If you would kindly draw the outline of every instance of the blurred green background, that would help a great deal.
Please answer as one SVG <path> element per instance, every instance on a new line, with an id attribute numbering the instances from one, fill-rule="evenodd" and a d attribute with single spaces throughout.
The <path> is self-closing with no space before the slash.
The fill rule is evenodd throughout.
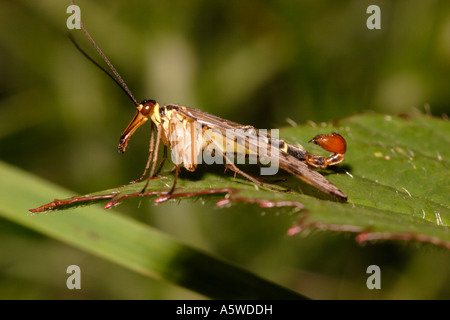
<path id="1" fill-rule="evenodd" d="M 152 98 L 163 104 L 173 103 L 198 108 L 230 120 L 263 128 L 277 128 L 289 125 L 286 117 L 299 124 L 311 121 L 319 123 L 371 110 L 390 114 L 418 109 L 440 117 L 449 113 L 450 89 L 450 1 L 440 1 L 235 1 L 85 1 L 78 1 L 85 26 L 125 80 L 137 99 Z M 10 1 L 0 0 L 0 159 L 81 194 L 126 184 L 140 175 L 145 165 L 148 147 L 149 130 L 139 130 L 132 139 L 125 156 L 116 150 L 120 135 L 134 114 L 134 106 L 114 83 L 80 54 L 68 39 L 66 26 L 68 1 Z M 249 205 L 214 210 L 214 204 L 186 201 L 155 206 L 149 201 L 130 200 L 119 207 L 120 211 L 172 235 L 183 242 L 225 259 L 313 298 L 416 299 L 450 299 L 449 253 L 430 246 L 395 243 L 356 244 L 352 235 L 318 232 L 290 238 L 285 235 L 295 216 L 274 214 Z M 0 299 L 23 299 L 41 298 L 144 299 L 203 298 L 196 294 L 169 284 L 152 280 L 4 220 L 0 219 Z M 83 289 L 74 293 L 65 287 L 66 266 L 78 264 L 83 271 Z M 372 264 L 380 265 L 382 272 L 382 290 L 368 290 L 366 268 Z M 381 7 L 381 30 L 368 30 L 366 8 L 372 4 Z M 96 60 L 101 61 L 80 31 L 72 30 L 76 39 Z"/>

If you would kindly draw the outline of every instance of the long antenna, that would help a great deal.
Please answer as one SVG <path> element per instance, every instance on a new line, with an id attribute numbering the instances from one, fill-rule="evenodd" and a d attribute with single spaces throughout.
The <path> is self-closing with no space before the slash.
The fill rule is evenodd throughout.
<path id="1" fill-rule="evenodd" d="M 124 81 L 118 72 L 106 56 L 98 46 L 90 35 L 80 19 L 80 25 L 83 32 L 99 54 L 103 59 L 109 67 L 114 74 L 116 78 L 115 78 L 106 70 L 95 61 L 83 50 L 79 46 L 75 41 L 69 34 L 71 40 L 80 52 L 84 55 L 111 78 L 116 82 L 134 103 L 137 107 L 138 103 Z M 72 1 L 72 5 L 75 5 L 73 0 Z"/>

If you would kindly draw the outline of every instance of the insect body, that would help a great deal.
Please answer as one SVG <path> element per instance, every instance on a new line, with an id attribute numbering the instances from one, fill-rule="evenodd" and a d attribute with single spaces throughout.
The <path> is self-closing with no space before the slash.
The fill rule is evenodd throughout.
<path id="1" fill-rule="evenodd" d="M 203 153 L 209 150 L 211 156 L 224 160 L 225 167 L 241 175 L 257 184 L 271 189 L 280 190 L 267 185 L 238 168 L 234 162 L 234 158 L 241 156 L 254 156 L 261 163 L 268 158 L 271 162 L 276 161 L 281 168 L 320 190 L 342 200 L 346 200 L 347 196 L 323 176 L 309 167 L 325 168 L 330 165 L 334 165 L 343 161 L 346 150 L 346 143 L 344 138 L 337 133 L 316 136 L 310 141 L 333 153 L 327 158 L 320 156 L 313 155 L 301 148 L 289 144 L 264 130 L 258 130 L 251 126 L 245 126 L 207 113 L 197 109 L 174 105 L 160 106 L 155 100 L 144 100 L 140 103 L 137 102 L 119 74 L 103 53 L 89 34 L 80 20 L 81 29 L 112 71 L 115 77 L 94 61 L 74 42 L 77 48 L 121 87 L 137 107 L 136 114 L 121 136 L 118 151 L 125 152 L 131 136 L 139 127 L 150 119 L 151 123 L 151 134 L 149 156 L 143 175 L 135 181 L 142 181 L 150 168 L 148 180 L 142 191 L 144 193 L 151 178 L 161 170 L 163 164 L 167 157 L 167 148 L 171 147 L 175 168 L 174 184 L 167 194 L 167 199 L 171 196 L 175 188 L 181 164 L 189 171 L 194 171 L 198 165 L 197 158 Z M 157 171 L 156 167 L 160 142 L 164 145 L 164 154 Z"/>
<path id="2" fill-rule="evenodd" d="M 139 127 L 151 118 L 152 124 L 152 134 L 149 159 L 143 178 L 152 161 L 153 165 L 150 175 L 152 178 L 156 164 L 159 141 L 163 141 L 164 149 L 163 163 L 167 156 L 167 147 L 176 148 L 182 145 L 175 157 L 177 159 L 174 185 L 169 193 L 173 192 L 179 170 L 179 166 L 182 162 L 188 171 L 194 171 L 197 166 L 196 160 L 202 150 L 210 146 L 224 158 L 226 167 L 254 182 L 262 186 L 274 189 L 239 169 L 225 151 L 227 143 L 235 144 L 233 155 L 239 154 L 258 154 L 258 149 L 262 146 L 257 142 L 263 139 L 263 146 L 269 149 L 270 156 L 276 155 L 280 167 L 311 185 L 342 200 L 346 200 L 347 196 L 319 173 L 309 168 L 307 164 L 320 168 L 325 168 L 343 161 L 346 148 L 346 143 L 343 137 L 336 133 L 328 135 L 319 135 L 311 140 L 333 154 L 326 158 L 313 155 L 298 147 L 293 146 L 278 138 L 274 138 L 268 134 L 250 126 L 246 126 L 220 118 L 197 109 L 174 105 L 160 106 L 155 100 L 144 100 L 138 105 L 136 114 L 121 136 L 118 150 L 125 153 L 130 137 Z M 229 130 L 233 132 L 233 141 L 229 140 Z M 156 141 L 153 141 L 153 131 L 156 127 Z M 216 139 L 216 137 L 223 137 L 223 139 Z"/>

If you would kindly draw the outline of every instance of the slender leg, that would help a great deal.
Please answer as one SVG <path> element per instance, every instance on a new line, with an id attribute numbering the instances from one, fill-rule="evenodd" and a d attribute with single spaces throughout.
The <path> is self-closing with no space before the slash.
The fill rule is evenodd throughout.
<path id="1" fill-rule="evenodd" d="M 149 154 L 145 169 L 143 173 L 140 178 L 137 179 L 132 181 L 131 183 L 134 183 L 141 182 L 144 178 L 150 166 L 154 150 L 154 143 L 155 145 L 154 134 L 155 125 L 152 121 L 151 126 L 151 133 L 149 150 Z"/>
<path id="2" fill-rule="evenodd" d="M 155 169 L 158 156 L 158 151 L 161 139 L 161 126 L 158 126 L 157 129 L 156 144 L 155 148 L 153 152 L 152 166 L 149 177 L 148 176 L 147 181 L 144 187 L 141 191 L 141 193 L 145 193 L 146 190 L 151 179 L 152 179 Z"/>
<path id="3" fill-rule="evenodd" d="M 155 174 L 156 175 L 158 175 L 163 167 L 164 164 L 166 159 L 167 159 L 167 148 L 169 147 L 165 146 L 164 145 L 163 152 L 163 156 L 158 169 Z"/>
<path id="4" fill-rule="evenodd" d="M 149 177 L 153 177 L 155 170 L 156 165 L 158 156 L 158 152 L 161 139 L 161 130 L 162 130 L 161 126 L 158 126 L 157 129 L 157 133 L 155 150 L 153 155 L 152 166 Z"/>
<path id="5" fill-rule="evenodd" d="M 175 189 L 178 177 L 178 175 L 180 170 L 180 166 L 178 165 L 177 164 L 175 170 L 174 181 L 172 187 L 168 193 L 167 195 L 172 195 Z"/>
<path id="6" fill-rule="evenodd" d="M 281 189 L 272 187 L 264 183 L 239 169 L 226 155 L 223 155 L 225 160 L 225 167 L 228 168 L 236 173 L 238 173 L 256 184 L 268 189 L 283 192 L 287 192 L 291 190 L 287 189 Z"/>
<path id="7" fill-rule="evenodd" d="M 275 179 L 271 180 L 267 179 L 252 177 L 255 179 L 261 182 L 262 183 L 266 182 L 267 183 L 284 182 L 288 181 L 286 180 L 288 179 Z M 225 173 L 226 173 L 228 169 L 229 169 L 234 172 L 234 177 L 235 179 L 238 172 L 230 168 L 225 164 L 224 174 Z"/>
<path id="8" fill-rule="evenodd" d="M 164 202 L 172 198 L 177 183 L 178 175 L 180 170 L 180 166 L 176 164 L 175 168 L 175 172 L 173 184 L 171 188 L 167 193 L 160 197 L 155 200 L 156 203 L 159 203 Z M 187 193 L 188 196 L 191 193 Z M 195 195 L 195 193 L 192 193 L 192 195 Z"/>

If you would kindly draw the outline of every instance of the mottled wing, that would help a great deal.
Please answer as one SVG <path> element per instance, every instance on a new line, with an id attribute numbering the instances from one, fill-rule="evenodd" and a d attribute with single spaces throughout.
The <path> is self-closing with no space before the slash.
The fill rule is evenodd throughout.
<path id="1" fill-rule="evenodd" d="M 292 174 L 309 184 L 326 193 L 334 196 L 345 201 L 348 197 L 339 189 L 318 172 L 310 168 L 305 162 L 301 160 L 302 150 L 292 146 L 280 139 L 273 138 L 265 132 L 257 130 L 250 126 L 245 126 L 210 114 L 197 109 L 185 107 L 180 107 L 179 111 L 186 117 L 201 124 L 206 127 L 219 130 L 224 135 L 226 135 L 226 130 L 231 129 L 247 129 L 244 133 L 243 130 L 235 130 L 238 141 L 245 141 L 245 149 L 248 154 L 259 152 L 259 147 L 261 144 L 261 134 L 266 140 L 266 145 L 272 149 L 269 152 L 271 156 L 278 156 L 279 167 Z M 295 150 L 296 155 L 299 153 L 299 156 L 294 156 L 287 151 Z M 249 128 L 253 128 L 255 133 L 254 135 L 249 134 Z M 216 148 L 223 148 L 218 143 Z"/>
<path id="2" fill-rule="evenodd" d="M 172 156 L 172 160 L 176 165 L 180 165 L 182 163 L 185 168 L 190 171 L 194 171 L 197 166 L 199 154 L 201 153 L 202 145 L 202 141 L 201 126 L 195 124 L 196 122 L 188 118 L 181 119 L 175 115 L 169 121 L 168 139 L 170 146 Z"/>

